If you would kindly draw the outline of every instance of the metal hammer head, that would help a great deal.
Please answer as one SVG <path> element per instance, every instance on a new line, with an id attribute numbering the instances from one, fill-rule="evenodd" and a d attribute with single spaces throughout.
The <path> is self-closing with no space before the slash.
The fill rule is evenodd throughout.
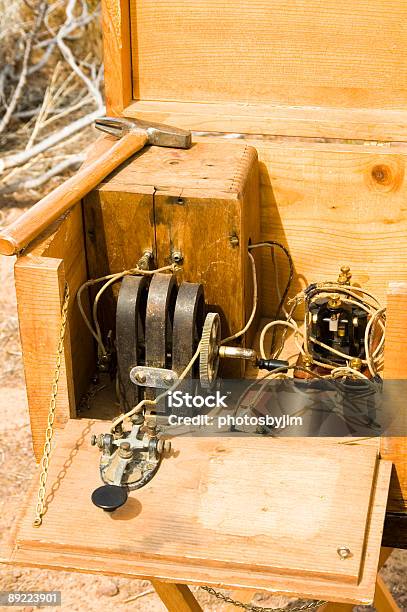
<path id="1" fill-rule="evenodd" d="M 148 138 L 148 144 L 157 146 L 189 149 L 192 144 L 192 137 L 191 132 L 164 124 L 152 123 L 136 119 L 112 117 L 103 117 L 95 121 L 95 127 L 100 130 L 119 138 L 130 132 L 142 132 L 146 134 Z"/>

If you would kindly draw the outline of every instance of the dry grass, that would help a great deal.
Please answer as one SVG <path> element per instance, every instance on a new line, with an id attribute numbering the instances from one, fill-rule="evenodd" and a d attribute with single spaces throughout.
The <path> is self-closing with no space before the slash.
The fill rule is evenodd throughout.
<path id="1" fill-rule="evenodd" d="M 99 2 L 88 0 L 34 0 L 32 4 L 25 0 L 0 0 L 0 208 L 20 204 L 31 203 L 42 195 L 44 186 L 50 188 L 64 174 L 77 169 L 83 159 L 82 148 L 95 138 L 89 128 L 95 116 L 105 113 L 102 91 L 103 79 Z M 84 126 L 80 128 L 79 119 Z"/>

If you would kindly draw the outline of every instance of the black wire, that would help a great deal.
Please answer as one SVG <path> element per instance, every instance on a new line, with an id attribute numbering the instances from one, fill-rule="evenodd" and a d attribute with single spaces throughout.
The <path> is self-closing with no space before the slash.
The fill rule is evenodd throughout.
<path id="1" fill-rule="evenodd" d="M 310 375 L 315 379 L 322 380 L 330 388 L 334 391 L 339 391 L 341 394 L 344 400 L 349 390 L 344 382 L 328 378 L 317 373 L 303 366 L 291 365 L 290 366 L 277 368 L 276 370 L 267 373 L 254 381 L 245 389 L 239 397 L 234 412 L 234 417 L 236 417 L 243 401 L 251 389 L 266 379 L 273 374 L 282 373 L 286 372 L 288 370 L 300 371 Z M 363 383 L 367 383 L 368 391 L 364 393 L 358 393 L 358 399 L 360 400 L 368 398 L 377 392 L 377 388 L 374 382 L 370 380 L 367 380 Z M 350 425 L 363 425 L 366 424 L 355 416 L 353 418 L 348 416 L 345 422 L 349 422 Z M 302 379 L 289 378 L 290 382 L 294 382 Z M 267 385 L 264 385 L 263 392 L 266 392 Z M 255 406 L 251 406 L 251 410 L 255 411 Z M 231 431 L 236 431 L 232 424 Z M 341 416 L 338 412 L 337 416 Z"/>
<path id="2" fill-rule="evenodd" d="M 276 241 L 270 240 L 265 240 L 261 242 L 249 245 L 249 250 L 260 247 L 265 246 L 269 246 L 271 250 L 272 258 L 274 251 L 274 247 L 280 248 L 287 258 L 289 266 L 289 274 L 287 282 L 284 291 L 281 296 L 280 302 L 279 302 L 275 317 L 276 321 L 280 317 L 282 310 L 284 304 L 291 286 L 293 280 L 294 274 L 294 266 L 292 258 L 287 248 L 282 244 Z M 274 348 L 276 329 L 274 326 L 272 333 L 272 349 Z"/>

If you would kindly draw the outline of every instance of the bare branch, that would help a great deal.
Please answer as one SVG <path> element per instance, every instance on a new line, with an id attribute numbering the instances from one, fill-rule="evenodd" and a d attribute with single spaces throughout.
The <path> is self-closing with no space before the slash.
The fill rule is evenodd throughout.
<path id="1" fill-rule="evenodd" d="M 54 177 L 62 174 L 67 170 L 72 168 L 77 169 L 84 161 L 86 156 L 82 153 L 77 155 L 73 155 L 65 159 L 51 168 L 51 169 L 37 177 L 28 179 L 28 180 L 22 182 L 20 180 L 0 188 L 0 194 L 2 195 L 14 193 L 18 190 L 26 190 L 35 189 L 43 185 Z"/>
<path id="2" fill-rule="evenodd" d="M 47 2 L 43 1 L 40 6 L 33 29 L 29 34 L 26 42 L 21 73 L 16 87 L 11 100 L 3 117 L 0 123 L 0 134 L 4 131 L 11 119 L 18 102 L 22 93 L 27 80 L 28 66 L 31 54 L 34 39 L 43 20 L 47 6 Z"/>
<path id="3" fill-rule="evenodd" d="M 105 111 L 101 89 L 103 77 L 103 66 L 98 56 L 99 46 L 97 42 L 92 47 L 86 39 L 90 23 L 97 27 L 100 8 L 91 11 L 87 0 L 35 0 L 40 12 L 33 23 L 27 20 L 28 13 L 23 4 L 24 0 L 0 0 L 8 3 L 7 8 L 8 17 L 0 13 L 0 54 L 7 58 L 0 70 L 0 108 L 5 111 L 0 123 L 1 145 L 7 148 L 7 154 L 0 158 L 0 193 L 12 193 L 16 190 L 35 189 L 51 178 L 74 166 L 82 159 L 74 151 L 84 143 L 81 132 Z M 14 49 L 10 40 L 18 40 Z M 31 6 L 34 0 L 27 0 L 27 6 Z M 13 120 L 13 131 L 7 128 Z M 29 80 L 30 88 L 25 87 Z M 50 128 L 56 130 L 50 134 Z M 71 154 L 66 157 L 66 150 Z M 56 164 L 49 170 L 51 164 Z"/>
<path id="4" fill-rule="evenodd" d="M 47 150 L 61 142 L 68 139 L 72 135 L 90 125 L 102 114 L 105 112 L 103 108 L 95 111 L 75 121 L 37 144 L 27 151 L 23 151 L 0 159 L 0 173 L 9 168 L 23 165 L 32 158 Z"/>

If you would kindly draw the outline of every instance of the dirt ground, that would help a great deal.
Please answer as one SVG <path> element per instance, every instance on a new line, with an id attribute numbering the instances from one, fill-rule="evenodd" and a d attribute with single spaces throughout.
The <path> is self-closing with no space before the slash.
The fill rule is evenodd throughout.
<path id="1" fill-rule="evenodd" d="M 11 527 L 14 517 L 22 502 L 26 488 L 35 471 L 35 464 L 32 451 L 18 333 L 18 327 L 12 269 L 13 258 L 0 258 L 0 543 Z M 166 609 L 152 589 L 148 581 L 132 580 L 74 573 L 4 566 L 0 567 L 0 591 L 11 590 L 60 590 L 62 594 L 62 607 L 46 609 L 89 612 L 102 610 L 118 612 L 131 609 L 146 612 L 162 612 Z M 382 575 L 402 610 L 407 611 L 407 551 L 395 550 L 382 571 Z M 227 607 L 199 589 L 193 589 L 204 611 L 225 611 Z M 268 597 L 257 593 L 253 600 L 254 605 L 268 607 L 278 607 L 289 604 L 288 610 L 295 602 L 282 597 Z M 22 211 L 15 209 L 0 212 L 0 226 L 8 223 Z M 375 609 L 370 607 L 356 607 L 355 610 L 368 612 Z M 12 608 L 29 612 L 35 608 Z"/>

